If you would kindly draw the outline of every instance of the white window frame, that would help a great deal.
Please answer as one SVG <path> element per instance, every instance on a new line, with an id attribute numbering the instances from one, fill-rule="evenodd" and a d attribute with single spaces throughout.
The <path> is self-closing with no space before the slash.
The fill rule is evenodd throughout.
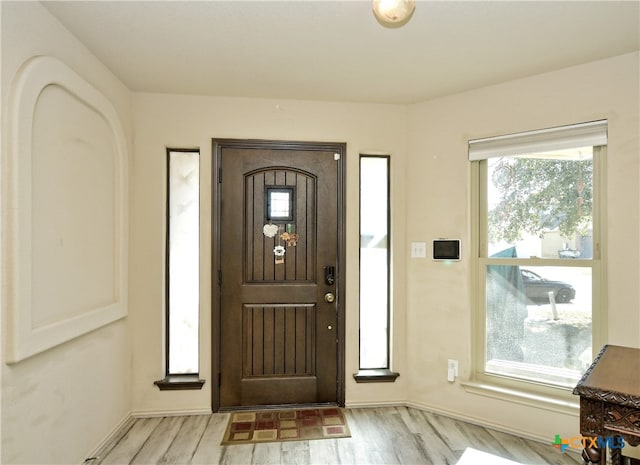
<path id="1" fill-rule="evenodd" d="M 472 374 L 470 381 L 463 384 L 467 391 L 502 399 L 506 399 L 533 406 L 573 412 L 578 408 L 578 400 L 571 394 L 572 388 L 531 381 L 519 378 L 489 373 L 485 370 L 486 362 L 486 271 L 488 265 L 567 266 L 588 267 L 592 269 L 592 356 L 596 354 L 605 342 L 607 333 L 605 303 L 606 289 L 604 278 L 604 260 L 606 256 L 603 219 L 607 217 L 605 211 L 606 147 L 607 143 L 606 120 L 596 122 L 470 141 L 469 156 L 471 163 L 471 187 L 472 203 L 471 218 L 474 236 L 471 245 L 473 293 Z M 575 260 L 540 258 L 492 258 L 488 257 L 487 232 L 487 197 L 486 160 L 491 157 L 561 148 L 581 146 L 594 145 L 593 212 L 593 241 L 594 257 L 589 260 Z"/>

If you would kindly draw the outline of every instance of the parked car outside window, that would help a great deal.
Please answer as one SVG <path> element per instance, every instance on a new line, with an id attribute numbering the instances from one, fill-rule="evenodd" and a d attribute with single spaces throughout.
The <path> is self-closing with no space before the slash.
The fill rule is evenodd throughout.
<path id="1" fill-rule="evenodd" d="M 520 269 L 527 299 L 536 303 L 549 302 L 549 292 L 553 292 L 556 303 L 568 303 L 575 298 L 575 289 L 571 284 L 561 281 L 548 280 L 529 270 L 525 269 Z"/>

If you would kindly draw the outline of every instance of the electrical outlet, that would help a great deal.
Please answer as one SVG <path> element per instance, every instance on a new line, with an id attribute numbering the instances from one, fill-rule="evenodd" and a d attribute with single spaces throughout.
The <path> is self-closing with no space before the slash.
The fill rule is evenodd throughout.
<path id="1" fill-rule="evenodd" d="M 459 376 L 459 367 L 458 360 L 450 359 L 448 361 L 448 366 L 452 368 L 453 368 L 455 376 Z"/>
<path id="2" fill-rule="evenodd" d="M 447 378 L 449 382 L 454 382 L 459 373 L 458 366 L 458 360 L 449 359 L 448 362 L 448 373 Z"/>

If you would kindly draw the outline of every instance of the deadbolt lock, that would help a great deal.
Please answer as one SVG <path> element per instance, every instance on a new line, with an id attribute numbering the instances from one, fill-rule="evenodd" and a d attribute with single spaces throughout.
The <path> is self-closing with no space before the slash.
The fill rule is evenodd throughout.
<path id="1" fill-rule="evenodd" d="M 333 293 L 329 292 L 325 294 L 324 298 L 325 302 L 329 303 L 333 303 L 335 300 L 335 296 Z"/>

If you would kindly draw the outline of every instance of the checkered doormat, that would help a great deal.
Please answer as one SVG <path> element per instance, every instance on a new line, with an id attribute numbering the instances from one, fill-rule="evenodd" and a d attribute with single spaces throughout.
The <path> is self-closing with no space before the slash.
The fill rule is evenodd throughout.
<path id="1" fill-rule="evenodd" d="M 346 419 L 341 408 L 315 408 L 313 409 L 300 409 L 272 410 L 245 412 L 235 412 L 231 414 L 227 428 L 221 444 L 225 445 L 283 441 L 340 438 L 350 437 L 350 431 Z"/>

